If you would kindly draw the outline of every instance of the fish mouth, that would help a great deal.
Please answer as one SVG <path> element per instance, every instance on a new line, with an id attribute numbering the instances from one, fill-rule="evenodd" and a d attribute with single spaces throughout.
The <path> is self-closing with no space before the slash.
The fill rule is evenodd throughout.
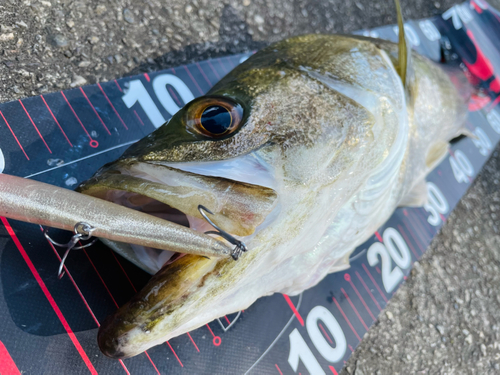
<path id="1" fill-rule="evenodd" d="M 192 163 L 169 164 L 162 162 L 141 161 L 122 159 L 104 167 L 89 180 L 78 187 L 79 192 L 109 201 L 191 229 L 200 233 L 213 232 L 214 228 L 202 215 L 199 205 L 208 208 L 211 221 L 226 232 L 239 239 L 253 235 L 276 205 L 277 197 L 276 191 L 269 187 L 230 179 L 212 174 L 223 174 L 219 171 L 213 172 L 213 165 L 209 165 L 212 172 L 204 170 L 204 163 L 195 163 L 199 166 L 193 168 Z M 161 250 L 135 244 L 116 243 L 109 240 L 103 240 L 109 245 L 134 263 L 153 275 L 167 263 L 179 258 L 183 254 L 167 250 Z M 208 175 L 188 171 L 184 169 L 191 169 Z M 236 178 L 246 179 L 238 174 Z M 262 183 L 271 184 L 269 180 Z M 222 237 L 215 235 L 221 241 Z M 234 175 L 234 171 L 229 173 Z"/>
<path id="2" fill-rule="evenodd" d="M 202 233 L 214 231 L 214 227 L 205 220 L 198 209 L 200 204 L 206 207 L 214 214 L 209 217 L 216 225 L 239 240 L 248 241 L 272 221 L 271 212 L 276 211 L 278 196 L 275 190 L 270 187 L 273 183 L 268 171 L 260 165 L 257 172 L 242 176 L 240 168 L 232 169 L 225 166 L 215 165 L 208 163 L 169 164 L 162 162 L 122 159 L 104 167 L 92 178 L 78 187 L 79 192 L 99 198 L 163 219 Z M 155 275 L 142 291 L 105 321 L 99 330 L 98 342 L 102 352 L 111 358 L 126 358 L 137 354 L 158 343 L 174 331 L 176 324 L 168 321 L 176 308 L 184 305 L 191 294 L 204 285 L 206 278 L 213 274 L 219 263 L 235 262 L 230 258 L 207 257 L 174 251 L 154 249 L 147 246 L 127 244 L 104 240 L 111 248 L 146 271 Z M 223 238 L 215 234 L 208 234 L 223 242 Z M 220 176 L 225 174 L 230 177 L 237 177 L 239 181 Z M 264 185 L 250 184 L 255 181 Z M 258 177 L 265 175 L 264 179 Z"/>

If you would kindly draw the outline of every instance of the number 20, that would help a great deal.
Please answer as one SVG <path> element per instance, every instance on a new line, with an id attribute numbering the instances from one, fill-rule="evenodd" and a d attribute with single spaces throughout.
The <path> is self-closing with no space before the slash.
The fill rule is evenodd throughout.
<path id="1" fill-rule="evenodd" d="M 368 251 L 367 256 L 369 264 L 373 267 L 379 263 L 379 255 L 382 263 L 381 267 L 383 284 L 385 289 L 388 293 L 392 292 L 404 276 L 404 275 L 401 269 L 407 269 L 411 264 L 411 257 L 408 246 L 399 233 L 393 228 L 389 227 L 384 231 L 383 236 L 384 243 L 378 242 L 371 245 Z M 391 258 L 397 264 L 392 270 L 392 263 Z"/>

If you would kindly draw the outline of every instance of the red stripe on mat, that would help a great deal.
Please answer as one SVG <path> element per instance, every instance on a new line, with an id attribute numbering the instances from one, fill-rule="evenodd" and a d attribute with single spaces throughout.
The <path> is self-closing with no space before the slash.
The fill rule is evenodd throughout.
<path id="1" fill-rule="evenodd" d="M 297 310 L 293 303 L 288 295 L 284 294 L 283 295 L 284 297 L 289 306 L 296 317 L 301 326 L 304 326 L 304 321 L 300 314 Z"/>
<path id="2" fill-rule="evenodd" d="M 19 240 L 16 234 L 5 217 L 0 217 L 0 219 L 11 237 L 22 256 L 47 299 L 66 331 L 69 337 L 82 358 L 87 367 L 92 374 L 97 374 L 97 372 L 93 366 L 84 350 L 72 330 L 47 287 L 46 286 L 25 250 Z"/>
<path id="3" fill-rule="evenodd" d="M 14 361 L 13 360 L 4 344 L 0 341 L 0 374 L 4 375 L 21 375 Z"/>

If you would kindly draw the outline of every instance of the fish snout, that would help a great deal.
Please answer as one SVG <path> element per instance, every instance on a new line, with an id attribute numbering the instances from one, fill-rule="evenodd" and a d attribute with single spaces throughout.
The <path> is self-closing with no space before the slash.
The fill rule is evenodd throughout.
<path id="1" fill-rule="evenodd" d="M 113 319 L 113 316 L 108 316 L 101 326 L 98 331 L 97 340 L 99 348 L 103 354 L 110 358 L 115 359 L 121 359 L 129 357 L 121 348 L 122 347 L 120 344 L 121 340 L 120 337 L 114 336 L 113 328 L 112 324 L 110 324 Z"/>

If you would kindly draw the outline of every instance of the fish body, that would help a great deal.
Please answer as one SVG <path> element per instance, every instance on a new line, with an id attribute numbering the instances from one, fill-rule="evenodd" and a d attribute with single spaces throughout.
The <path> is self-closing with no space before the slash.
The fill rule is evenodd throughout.
<path id="1" fill-rule="evenodd" d="M 234 69 L 204 96 L 189 103 L 166 124 L 130 148 L 119 160 L 104 167 L 89 181 L 80 186 L 79 191 L 171 220 L 181 221 L 195 231 L 213 230 L 195 209 L 200 203 L 212 210 L 214 223 L 246 243 L 248 250 L 238 260 L 177 254 L 122 243 L 108 242 L 111 247 L 149 272 L 155 274 L 143 290 L 104 322 L 99 331 L 98 340 L 102 352 L 113 358 L 130 357 L 164 341 L 194 329 L 218 317 L 247 308 L 258 298 L 278 292 L 295 295 L 315 285 L 329 273 L 349 268 L 349 255 L 386 221 L 400 203 L 422 204 L 422 182 L 427 174 L 446 155 L 449 140 L 463 133 L 466 107 L 449 77 L 438 65 L 413 52 L 409 56 L 404 86 L 398 68 L 398 44 L 364 37 L 314 34 L 290 38 L 264 48 Z"/>

